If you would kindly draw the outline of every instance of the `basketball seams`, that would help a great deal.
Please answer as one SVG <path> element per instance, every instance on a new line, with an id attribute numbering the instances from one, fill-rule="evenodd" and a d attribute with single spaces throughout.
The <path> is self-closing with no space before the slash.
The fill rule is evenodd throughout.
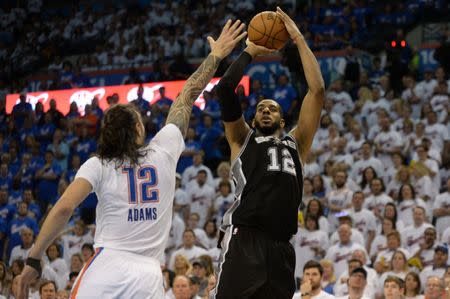
<path id="1" fill-rule="evenodd" d="M 267 37 L 271 38 L 272 37 L 268 35 L 255 28 L 255 27 L 250 24 L 249 27 L 249 28 L 262 35 L 264 36 L 262 37 Z M 281 42 L 285 42 L 285 40 L 283 40 L 276 38 L 272 38 L 275 40 Z M 251 40 L 252 42 L 257 41 L 263 39 L 261 38 L 259 39 Z M 276 33 L 277 34 L 283 31 L 284 29 Z"/>
<path id="2" fill-rule="evenodd" d="M 265 44 L 263 45 L 266 46 L 267 46 L 267 42 L 271 39 L 272 39 L 272 47 L 274 46 L 273 42 L 273 38 L 271 34 L 272 34 L 273 29 L 275 25 L 276 19 L 279 17 L 275 15 L 275 19 L 272 23 L 272 28 L 271 26 L 270 31 L 268 35 L 269 37 Z M 263 21 L 264 23 L 264 18 Z M 261 16 L 262 18 L 262 15 Z"/>
<path id="3" fill-rule="evenodd" d="M 284 25 L 279 17 L 273 12 L 266 11 L 260 13 L 253 18 L 248 26 L 248 34 L 250 41 L 254 42 L 259 45 L 274 49 L 281 49 L 286 43 L 289 38 Z M 265 24 L 267 20 L 268 24 Z"/>

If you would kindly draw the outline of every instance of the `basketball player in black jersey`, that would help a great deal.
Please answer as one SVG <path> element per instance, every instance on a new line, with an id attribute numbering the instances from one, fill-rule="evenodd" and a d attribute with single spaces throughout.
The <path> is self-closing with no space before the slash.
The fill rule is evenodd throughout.
<path id="1" fill-rule="evenodd" d="M 285 124 L 280 105 L 272 99 L 264 99 L 258 103 L 251 129 L 246 123 L 242 114 L 239 101 L 234 91 L 244 72 L 245 68 L 255 56 L 270 53 L 269 49 L 247 42 L 247 48 L 229 68 L 219 83 L 216 90 L 221 106 L 226 137 L 230 145 L 233 177 L 236 183 L 235 201 L 223 218 L 220 246 L 222 250 L 220 260 L 217 285 L 211 298 L 224 299 L 257 299 L 261 298 L 280 299 L 291 299 L 295 290 L 294 270 L 295 266 L 295 252 L 289 241 L 297 231 L 297 218 L 298 208 L 301 202 L 303 181 L 301 161 L 305 159 L 311 146 L 319 121 L 324 99 L 324 84 L 318 63 L 299 30 L 291 18 L 278 8 L 276 13 L 283 20 L 291 38 L 298 47 L 309 89 L 303 101 L 297 126 L 285 136 L 281 136 Z"/>

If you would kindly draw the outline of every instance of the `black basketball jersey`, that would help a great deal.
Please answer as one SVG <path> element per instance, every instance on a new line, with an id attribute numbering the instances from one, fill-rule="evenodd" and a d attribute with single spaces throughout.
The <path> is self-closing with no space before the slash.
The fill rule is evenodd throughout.
<path id="1" fill-rule="evenodd" d="M 281 139 L 271 136 L 257 136 L 255 131 L 251 131 L 248 135 L 239 155 L 232 164 L 232 174 L 236 184 L 235 201 L 223 218 L 223 226 L 231 225 L 251 227 L 263 231 L 275 239 L 285 241 L 289 240 L 297 231 L 298 209 L 302 199 L 303 178 L 302 168 L 296 143 L 292 136 L 288 135 Z"/>

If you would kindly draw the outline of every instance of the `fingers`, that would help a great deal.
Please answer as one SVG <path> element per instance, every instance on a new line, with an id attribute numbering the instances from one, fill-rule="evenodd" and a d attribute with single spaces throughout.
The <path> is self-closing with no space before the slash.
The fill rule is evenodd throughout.
<path id="1" fill-rule="evenodd" d="M 207 40 L 209 43 L 211 47 L 212 47 L 212 46 L 215 42 L 215 41 L 210 35 L 209 37 L 208 35 Z"/>
<path id="2" fill-rule="evenodd" d="M 232 35 L 232 38 L 235 39 L 242 31 L 245 27 L 245 24 L 243 23 L 241 23 L 239 27 L 239 29 L 238 27 L 236 31 L 235 29 Z"/>
<path id="3" fill-rule="evenodd" d="M 233 40 L 236 42 L 238 42 L 244 38 L 247 34 L 247 32 L 245 31 L 241 33 L 238 37 Z"/>
<path id="4" fill-rule="evenodd" d="M 285 22 L 289 20 L 291 18 L 279 7 L 277 7 L 277 11 L 276 12 L 279 17 Z"/>
<path id="5" fill-rule="evenodd" d="M 228 31 L 232 21 L 230 18 L 228 21 L 227 19 L 227 21 L 222 31 L 222 32 L 226 32 Z"/>
<path id="6" fill-rule="evenodd" d="M 241 23 L 241 22 L 240 20 L 236 20 L 232 25 L 229 30 L 233 32 L 236 30 Z"/>

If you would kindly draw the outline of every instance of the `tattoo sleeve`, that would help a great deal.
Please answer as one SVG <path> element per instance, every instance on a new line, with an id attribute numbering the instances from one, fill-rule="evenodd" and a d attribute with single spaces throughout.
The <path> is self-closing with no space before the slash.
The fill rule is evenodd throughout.
<path id="1" fill-rule="evenodd" d="M 178 127 L 183 135 L 184 136 L 186 135 L 192 109 L 193 104 L 202 91 L 207 85 L 212 78 L 222 60 L 218 57 L 210 54 L 197 69 L 188 79 L 176 100 L 172 105 L 167 118 L 166 124 L 171 123 Z"/>

